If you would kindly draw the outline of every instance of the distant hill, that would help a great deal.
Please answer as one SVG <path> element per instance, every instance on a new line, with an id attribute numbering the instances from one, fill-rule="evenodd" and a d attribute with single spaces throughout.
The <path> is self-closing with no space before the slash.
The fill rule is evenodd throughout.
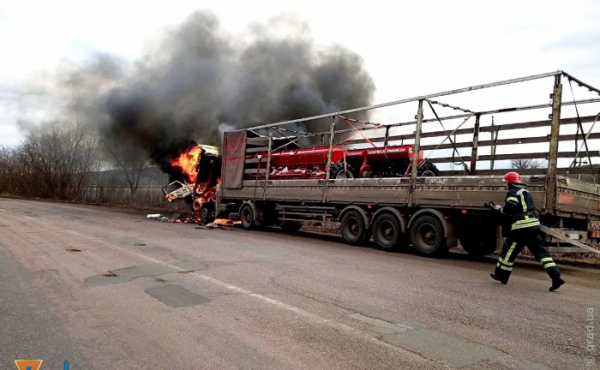
<path id="1" fill-rule="evenodd" d="M 92 174 L 90 179 L 89 184 L 93 186 L 107 185 L 118 186 L 128 186 L 126 177 L 122 170 L 116 169 L 111 170 L 105 170 L 96 172 Z M 143 170 L 140 179 L 139 187 L 161 187 L 167 185 L 169 180 L 168 175 L 163 173 L 157 167 L 150 167 Z"/>

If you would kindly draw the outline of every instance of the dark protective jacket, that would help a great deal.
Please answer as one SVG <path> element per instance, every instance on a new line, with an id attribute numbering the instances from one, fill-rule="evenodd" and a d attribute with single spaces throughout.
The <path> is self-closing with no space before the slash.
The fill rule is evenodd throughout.
<path id="1" fill-rule="evenodd" d="M 500 213 L 506 217 L 507 217 L 510 223 L 510 230 L 516 230 L 540 226 L 539 217 L 534 204 L 532 195 L 526 190 L 526 184 L 510 183 L 508 192 L 505 199 L 505 205 L 500 209 Z"/>

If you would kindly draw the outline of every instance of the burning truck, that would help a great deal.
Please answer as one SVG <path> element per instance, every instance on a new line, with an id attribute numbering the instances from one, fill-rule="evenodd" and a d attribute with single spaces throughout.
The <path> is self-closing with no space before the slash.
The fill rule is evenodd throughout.
<path id="1" fill-rule="evenodd" d="M 179 169 L 183 176 L 183 181 L 174 181 L 162 189 L 165 194 L 168 201 L 172 202 L 183 199 L 191 203 L 192 211 L 191 219 L 184 221 L 201 221 L 204 223 L 209 223 L 215 219 L 215 207 L 217 186 L 221 180 L 221 157 L 217 148 L 212 146 L 193 144 L 189 149 L 170 161 L 170 166 Z"/>
<path id="2" fill-rule="evenodd" d="M 576 252 L 599 252 L 589 246 L 600 234 L 591 223 L 600 221 L 600 185 L 571 177 L 582 169 L 573 168 L 582 147 L 575 153 L 558 151 L 559 141 L 573 141 L 574 135 L 561 135 L 560 126 L 577 124 L 586 148 L 590 173 L 596 175 L 591 158 L 600 157 L 599 151 L 588 151 L 582 122 L 596 122 L 599 116 L 561 118 L 560 113 L 561 104 L 589 104 L 592 100 L 561 103 L 561 75 L 600 94 L 600 90 L 583 83 L 562 71 L 480 85 L 328 114 L 271 123 L 223 132 L 222 153 L 212 153 L 203 146 L 194 145 L 176 153 L 165 172 L 178 176 L 179 182 L 173 182 L 163 189 L 169 201 L 184 199 L 192 204 L 193 214 L 190 220 L 208 223 L 219 217 L 236 220 L 247 230 L 275 225 L 286 230 L 297 230 L 307 221 L 319 226 L 332 222 L 339 223 L 342 239 L 352 246 L 372 241 L 382 250 L 410 247 L 424 256 L 442 256 L 459 243 L 470 255 L 479 256 L 491 254 L 504 243 L 495 210 L 488 208 L 489 202 L 504 202 L 507 187 L 501 180 L 506 169 L 494 167 L 494 161 L 534 158 L 548 159 L 548 168 L 519 170 L 538 206 L 546 247 Z M 476 112 L 430 99 L 476 90 L 540 79 L 554 78 L 552 103 Z M 416 120 L 385 125 L 348 119 L 343 114 L 364 112 L 379 108 L 417 102 Z M 552 108 L 550 120 L 506 123 L 499 125 L 481 125 L 481 119 L 490 114 Z M 463 167 L 462 171 L 445 170 L 440 178 L 438 169 L 423 156 L 423 151 L 439 150 L 453 149 L 452 157 L 436 157 L 429 160 L 435 163 L 456 163 L 457 155 Z M 533 127 L 549 127 L 551 135 L 505 139 L 497 139 L 498 128 L 503 132 Z M 539 143 L 548 142 L 550 147 L 538 153 L 518 152 L 497 155 L 495 146 Z M 332 118 L 329 131 L 312 132 L 308 124 Z M 464 114 L 444 116 L 437 115 L 434 104 L 460 111 Z M 423 133 L 423 123 L 437 121 L 443 130 Z M 412 133 L 390 136 L 390 130 L 401 126 L 412 129 Z M 442 121 L 463 119 L 453 130 L 447 130 Z M 470 164 L 460 155 L 458 148 L 470 148 Z M 559 158 L 573 158 L 571 167 L 558 167 Z M 427 104 L 435 118 L 424 119 L 423 109 Z M 421 145 L 422 136 L 436 140 L 439 144 Z M 479 147 L 491 147 L 491 155 L 478 154 Z M 339 120 L 346 121 L 351 128 L 335 128 Z M 492 140 L 480 140 L 480 133 L 492 133 Z M 472 135 L 469 139 L 456 142 L 456 135 Z M 461 128 L 470 118 L 476 119 L 471 127 Z M 393 145 L 404 140 L 415 140 L 409 145 Z M 477 168 L 479 162 L 492 168 Z M 362 127 L 356 128 L 352 122 L 361 123 Z M 369 136 L 362 133 L 371 129 Z"/>
<path id="3" fill-rule="evenodd" d="M 180 169 L 184 177 L 183 181 L 174 181 L 162 189 L 170 203 L 184 198 L 192 204 L 192 217 L 188 220 L 206 224 L 215 221 L 217 185 L 221 183 L 221 173 L 222 159 L 217 148 L 203 145 L 195 145 L 169 162 L 171 166 Z M 329 179 L 406 177 L 410 175 L 414 154 L 414 145 L 401 145 L 382 148 L 347 149 L 340 146 L 332 146 L 331 151 L 331 165 L 329 171 Z M 244 180 L 265 180 L 268 167 L 269 180 L 326 179 L 328 158 L 330 148 L 321 146 L 313 148 L 299 148 L 272 151 L 269 159 L 268 152 L 261 152 L 248 156 L 249 162 L 256 162 L 255 171 L 247 170 L 244 174 Z M 418 160 L 421 164 L 418 170 L 418 176 L 439 176 L 439 172 L 435 165 L 423 160 L 423 152 L 419 151 Z"/>

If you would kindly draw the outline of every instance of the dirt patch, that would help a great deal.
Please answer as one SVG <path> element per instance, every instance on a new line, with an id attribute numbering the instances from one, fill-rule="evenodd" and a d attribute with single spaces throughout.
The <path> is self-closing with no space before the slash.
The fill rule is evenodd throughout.
<path id="1" fill-rule="evenodd" d="M 340 222 L 332 222 L 328 221 L 323 224 L 315 222 L 305 222 L 301 230 L 314 232 L 328 234 L 337 235 L 341 235 L 340 226 Z"/>

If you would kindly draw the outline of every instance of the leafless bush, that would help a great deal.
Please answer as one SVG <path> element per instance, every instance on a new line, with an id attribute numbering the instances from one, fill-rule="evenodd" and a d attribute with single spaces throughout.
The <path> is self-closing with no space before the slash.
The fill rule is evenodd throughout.
<path id="1" fill-rule="evenodd" d="M 171 210 L 176 211 L 185 210 L 190 207 L 184 202 L 171 204 L 167 202 L 159 186 L 162 180 L 160 173 L 152 175 L 144 173 L 150 165 L 144 152 L 133 152 L 100 144 L 93 135 L 86 131 L 84 127 L 76 124 L 50 123 L 37 128 L 30 129 L 24 141 L 18 146 L 11 148 L 0 148 L 0 194 L 34 198 L 44 198 L 96 204 L 125 206 Z M 150 180 L 154 181 L 154 185 L 147 184 Z M 144 175 L 146 183 L 140 182 Z"/>
<path id="2" fill-rule="evenodd" d="M 2 147 L 0 150 L 0 193 L 15 194 L 18 187 L 16 180 L 17 175 L 20 171 L 17 159 L 17 152 L 15 149 Z"/>
<path id="3" fill-rule="evenodd" d="M 37 197 L 77 201 L 81 199 L 83 187 L 87 184 L 91 174 L 99 170 L 100 164 L 98 159 L 97 140 L 82 127 L 78 125 L 52 123 L 30 130 L 22 144 L 12 149 L 3 149 L 0 153 L 0 192 L 27 197 Z"/>
<path id="4" fill-rule="evenodd" d="M 531 159 L 514 159 L 512 160 L 511 161 L 511 167 L 514 169 L 538 169 L 543 167 L 543 165 L 542 161 Z"/>

